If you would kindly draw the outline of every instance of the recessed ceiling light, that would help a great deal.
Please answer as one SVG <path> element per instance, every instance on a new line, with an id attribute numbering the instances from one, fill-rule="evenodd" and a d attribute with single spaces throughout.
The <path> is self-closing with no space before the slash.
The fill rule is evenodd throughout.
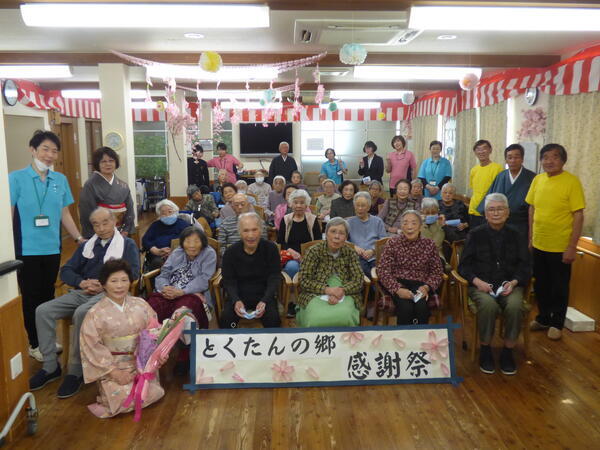
<path id="1" fill-rule="evenodd" d="M 414 29 L 451 31 L 458 30 L 512 31 L 524 31 L 528 32 L 541 31 L 549 31 L 553 32 L 568 31 L 582 32 L 587 31 L 600 31 L 600 8 L 533 7 L 525 6 L 512 7 L 502 6 L 412 6 L 410 13 L 409 27 Z"/>
<path id="2" fill-rule="evenodd" d="M 205 36 L 203 34 L 199 33 L 193 33 L 189 32 L 191 33 L 185 33 L 184 36 L 185 38 L 194 39 L 203 39 Z"/>
<path id="3" fill-rule="evenodd" d="M 457 38 L 457 36 L 456 35 L 452 35 L 448 34 L 446 35 L 440 35 L 436 38 L 439 40 L 453 40 Z"/>
<path id="4" fill-rule="evenodd" d="M 356 100 L 386 100 L 401 99 L 404 94 L 413 91 L 401 90 L 392 91 L 394 90 L 332 90 L 330 93 L 330 98 L 337 100 L 343 100 L 347 99 Z"/>

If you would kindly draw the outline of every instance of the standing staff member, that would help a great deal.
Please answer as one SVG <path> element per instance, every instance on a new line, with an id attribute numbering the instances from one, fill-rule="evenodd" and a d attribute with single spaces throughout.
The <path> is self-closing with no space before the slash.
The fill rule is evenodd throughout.
<path id="1" fill-rule="evenodd" d="M 207 162 L 202 159 L 204 153 L 203 148 L 200 144 L 196 144 L 192 149 L 192 158 L 187 158 L 188 178 L 188 186 L 195 185 L 200 188 L 202 186 L 210 187 L 210 182 Z"/>
<path id="2" fill-rule="evenodd" d="M 444 185 L 452 179 L 452 166 L 449 160 L 441 156 L 442 142 L 435 140 L 430 143 L 431 158 L 426 159 L 421 166 L 419 170 L 418 177 L 422 181 L 424 188 L 424 193 L 425 197 L 433 197 L 440 201 L 441 197 L 441 190 Z"/>
<path id="3" fill-rule="evenodd" d="M 391 198 L 395 195 L 396 191 L 395 187 L 398 181 L 405 179 L 410 182 L 413 178 L 417 167 L 415 157 L 413 153 L 406 149 L 406 141 L 404 137 L 400 135 L 396 135 L 391 141 L 391 145 L 394 151 L 387 154 L 385 164 L 386 172 L 390 174 L 390 183 L 389 185 Z"/>
<path id="4" fill-rule="evenodd" d="M 539 174 L 534 178 L 525 200 L 529 205 L 529 229 L 530 247 L 533 247 L 533 256 L 536 298 L 538 303 L 539 313 L 535 320 L 529 326 L 532 331 L 547 330 L 547 337 L 556 341 L 561 338 L 568 305 L 571 265 L 575 260 L 577 243 L 581 234 L 584 218 L 585 199 L 582 186 L 578 177 L 562 169 L 567 161 L 567 152 L 562 145 L 552 143 L 544 146 L 540 152 L 540 159 L 545 173 Z"/>
<path id="5" fill-rule="evenodd" d="M 382 179 L 384 170 L 384 163 L 382 158 L 375 154 L 377 150 L 377 145 L 372 141 L 368 141 L 364 143 L 363 151 L 366 155 L 360 160 L 359 165 L 358 174 L 363 177 L 362 183 L 369 185 L 373 180 L 382 183 Z"/>
<path id="6" fill-rule="evenodd" d="M 226 170 L 227 174 L 226 182 L 235 183 L 237 179 L 235 171 L 235 166 L 238 169 L 243 169 L 243 164 L 239 160 L 232 155 L 227 153 L 227 145 L 221 142 L 217 144 L 217 150 L 218 156 L 211 159 L 207 162 L 207 167 L 214 167 L 221 170 L 222 169 Z"/>
<path id="7" fill-rule="evenodd" d="M 9 179 L 16 257 L 23 261 L 24 265 L 18 274 L 18 281 L 22 296 L 24 320 L 30 343 L 29 355 L 41 362 L 42 358 L 39 347 L 35 321 L 35 311 L 38 306 L 54 297 L 54 287 L 60 264 L 61 241 L 60 230 L 61 222 L 76 242 L 80 243 L 83 239 L 67 207 L 74 202 L 67 179 L 63 174 L 49 170 L 57 160 L 60 149 L 60 141 L 57 135 L 49 131 L 36 131 L 28 144 L 33 157 L 32 165 L 9 174 Z"/>

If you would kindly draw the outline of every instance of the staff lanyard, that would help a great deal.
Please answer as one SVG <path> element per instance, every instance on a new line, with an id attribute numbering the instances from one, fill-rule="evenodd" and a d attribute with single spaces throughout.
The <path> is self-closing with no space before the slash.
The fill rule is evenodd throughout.
<path id="1" fill-rule="evenodd" d="M 441 161 L 441 159 L 434 163 L 432 159 L 430 165 L 430 172 L 432 173 L 431 177 L 432 179 L 437 181 L 435 177 Z M 434 171 L 431 167 L 431 165 L 435 164 L 435 169 Z"/>
<path id="2" fill-rule="evenodd" d="M 39 213 L 41 216 L 42 212 L 42 208 L 46 198 L 48 192 L 49 186 L 49 180 L 47 177 L 46 182 L 46 188 L 44 192 L 44 194 L 41 200 L 40 199 L 36 184 L 34 178 L 32 178 L 32 182 L 34 186 L 34 189 L 39 207 Z"/>

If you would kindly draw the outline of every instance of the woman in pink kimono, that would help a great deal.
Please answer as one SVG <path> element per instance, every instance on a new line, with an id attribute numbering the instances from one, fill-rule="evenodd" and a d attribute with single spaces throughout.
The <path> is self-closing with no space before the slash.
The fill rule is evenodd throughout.
<path id="1" fill-rule="evenodd" d="M 129 296 L 129 288 L 133 279 L 130 267 L 126 260 L 108 260 L 101 269 L 99 280 L 107 295 L 89 310 L 83 322 L 80 335 L 81 357 L 85 383 L 98 382 L 99 393 L 96 403 L 87 406 L 98 418 L 107 418 L 132 410 L 134 405 L 126 408 L 121 406 L 131 391 L 136 371 L 135 354 L 139 332 L 152 323 L 157 323 L 156 313 L 144 299 Z M 143 403 L 143 407 L 158 401 L 165 393 L 156 378 L 148 382 L 147 394 Z"/>

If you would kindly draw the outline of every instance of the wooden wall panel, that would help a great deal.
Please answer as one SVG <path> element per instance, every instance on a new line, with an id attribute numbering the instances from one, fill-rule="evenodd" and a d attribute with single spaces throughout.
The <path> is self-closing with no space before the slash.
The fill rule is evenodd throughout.
<path id="1" fill-rule="evenodd" d="M 18 297 L 0 307 L 0 427 L 3 427 L 13 409 L 22 395 L 28 391 L 29 369 L 28 343 L 24 325 L 21 303 L 21 298 Z M 11 381 L 10 364 L 10 359 L 21 351 L 23 366 L 23 372 L 15 379 Z M 26 422 L 24 413 L 22 413 L 17 420 L 8 436 L 8 441 L 21 437 L 25 429 Z"/>

